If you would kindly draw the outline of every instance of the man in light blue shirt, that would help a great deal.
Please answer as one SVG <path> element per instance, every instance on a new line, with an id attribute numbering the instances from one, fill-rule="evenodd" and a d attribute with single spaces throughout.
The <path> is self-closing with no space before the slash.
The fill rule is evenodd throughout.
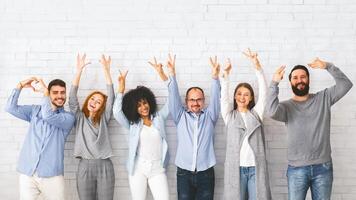
<path id="1" fill-rule="evenodd" d="M 220 109 L 220 83 L 218 78 L 220 67 L 215 56 L 214 60 L 210 58 L 210 63 L 212 66 L 212 83 L 209 106 L 204 108 L 205 99 L 203 90 L 198 87 L 192 87 L 187 90 L 185 99 L 186 107 L 182 104 L 175 75 L 175 58 L 169 56 L 168 67 L 170 74 L 170 81 L 168 86 L 169 90 L 169 109 L 177 128 L 177 150 L 175 162 L 177 166 L 177 184 L 178 200 L 185 200 L 201 199 L 208 200 L 213 199 L 214 193 L 215 178 L 213 166 L 216 164 L 213 142 L 214 142 L 214 127 L 219 117 Z"/>
<path id="2" fill-rule="evenodd" d="M 47 88 L 42 79 L 32 77 L 18 83 L 17 87 L 13 91 L 6 104 L 6 111 L 16 117 L 29 122 L 30 125 L 20 153 L 17 170 L 20 174 L 20 199 L 37 199 L 38 196 L 43 196 L 47 199 L 64 199 L 64 167 L 63 163 L 64 157 L 64 145 L 67 137 L 74 123 L 75 119 L 73 114 L 65 111 L 63 107 L 66 100 L 66 89 L 65 84 L 62 80 L 56 79 L 50 82 Z M 43 92 L 44 96 L 40 105 L 18 105 L 18 100 L 20 93 L 23 88 L 31 88 L 35 91 Z"/>

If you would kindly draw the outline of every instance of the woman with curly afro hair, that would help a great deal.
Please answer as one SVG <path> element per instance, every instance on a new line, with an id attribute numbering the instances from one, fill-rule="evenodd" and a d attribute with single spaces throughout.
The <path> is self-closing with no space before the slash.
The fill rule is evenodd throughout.
<path id="1" fill-rule="evenodd" d="M 168 163 L 169 159 L 165 128 L 165 122 L 169 114 L 168 100 L 160 110 L 158 110 L 155 96 L 151 90 L 143 85 L 131 90 L 124 94 L 125 86 L 125 81 L 127 73 L 120 73 L 118 80 L 119 84 L 118 93 L 114 105 L 113 111 L 115 119 L 124 127 L 129 130 L 129 135 L 128 139 L 129 145 L 128 159 L 126 165 L 128 172 L 128 176 L 131 193 L 133 200 L 146 200 L 147 188 L 148 185 L 155 200 L 169 200 L 169 188 L 165 169 Z M 157 63 L 155 58 L 154 63 L 149 62 L 157 71 L 161 79 L 168 84 L 168 79 L 162 68 L 163 64 Z"/>

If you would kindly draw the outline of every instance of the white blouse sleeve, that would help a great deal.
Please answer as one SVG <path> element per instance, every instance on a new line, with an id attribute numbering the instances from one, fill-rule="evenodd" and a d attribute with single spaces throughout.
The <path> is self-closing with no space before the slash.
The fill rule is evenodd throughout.
<path id="1" fill-rule="evenodd" d="M 254 108 L 257 113 L 262 121 L 263 119 L 266 102 L 267 88 L 267 87 L 265 75 L 262 69 L 260 70 L 256 70 L 256 74 L 258 82 L 259 91 L 258 100 Z"/>
<path id="2" fill-rule="evenodd" d="M 229 77 L 224 77 L 221 82 L 221 101 L 220 99 L 221 107 L 221 111 L 223 120 L 225 124 L 226 125 L 230 119 L 232 117 L 229 115 L 232 110 L 233 110 L 232 99 L 229 98 Z"/>

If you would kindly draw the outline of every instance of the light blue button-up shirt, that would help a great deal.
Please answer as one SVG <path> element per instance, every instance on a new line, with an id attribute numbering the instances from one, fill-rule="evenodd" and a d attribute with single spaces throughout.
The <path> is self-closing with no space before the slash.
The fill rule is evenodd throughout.
<path id="1" fill-rule="evenodd" d="M 27 135 L 26 136 L 19 157 L 17 170 L 21 173 L 26 175 L 31 176 L 36 172 L 39 177 L 50 177 L 64 174 L 64 166 L 63 162 L 64 158 L 64 147 L 65 141 L 72 128 L 75 121 L 74 115 L 70 112 L 66 112 L 62 107 L 54 111 L 52 109 L 49 97 L 44 97 L 40 105 L 18 105 L 18 100 L 21 90 L 17 89 L 14 89 L 6 104 L 6 111 L 18 118 L 29 122 L 30 124 Z"/>
<path id="2" fill-rule="evenodd" d="M 214 150 L 214 127 L 219 117 L 220 109 L 220 81 L 215 79 L 212 80 L 212 85 L 211 89 L 210 102 L 207 108 L 203 109 L 199 115 L 189 111 L 183 106 L 179 93 L 177 82 L 175 77 L 170 77 L 170 82 L 168 86 L 169 90 L 169 109 L 177 128 L 177 149 L 175 163 L 178 167 L 191 171 L 203 171 L 215 165 L 216 161 Z"/>
<path id="3" fill-rule="evenodd" d="M 130 175 L 133 175 L 138 150 L 139 146 L 140 135 L 143 125 L 143 121 L 144 120 L 140 119 L 139 123 L 135 123 L 131 124 L 128 120 L 124 114 L 122 110 L 122 104 L 123 94 L 118 92 L 113 108 L 113 114 L 115 119 L 124 127 L 129 130 L 129 135 L 128 139 L 129 147 L 128 157 L 126 165 L 128 171 Z M 152 126 L 158 130 L 161 137 L 162 152 L 161 163 L 164 168 L 167 166 L 169 160 L 168 145 L 166 138 L 165 122 L 169 114 L 168 103 L 166 103 L 162 108 L 151 117 L 152 122 Z"/>

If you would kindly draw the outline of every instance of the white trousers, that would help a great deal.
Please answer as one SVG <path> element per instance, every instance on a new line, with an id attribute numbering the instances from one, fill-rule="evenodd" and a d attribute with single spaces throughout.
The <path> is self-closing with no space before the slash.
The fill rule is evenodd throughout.
<path id="1" fill-rule="evenodd" d="M 154 200 L 169 200 L 169 190 L 167 178 L 165 171 L 161 164 L 161 160 L 153 161 L 146 161 L 141 159 L 137 159 L 135 166 L 134 174 L 129 176 L 129 182 L 132 198 L 134 200 L 146 200 L 147 188 L 148 185 L 153 196 Z"/>
<path id="2" fill-rule="evenodd" d="M 20 174 L 19 178 L 20 194 L 20 200 L 37 200 L 37 198 L 41 196 L 43 199 L 48 200 L 64 200 L 65 198 L 65 194 L 64 190 L 65 186 L 64 181 L 64 177 L 62 176 L 57 176 L 45 178 L 38 177 L 36 174 L 32 176 L 31 177 L 23 174 Z"/>

